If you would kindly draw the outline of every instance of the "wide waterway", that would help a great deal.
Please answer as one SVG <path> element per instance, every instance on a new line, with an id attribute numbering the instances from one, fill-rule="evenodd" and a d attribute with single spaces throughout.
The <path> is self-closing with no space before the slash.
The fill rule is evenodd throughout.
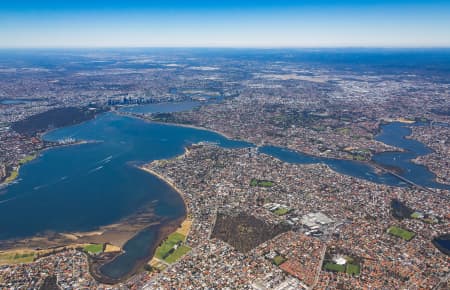
<path id="1" fill-rule="evenodd" d="M 27 237 L 50 231 L 58 232 L 87 231 L 94 230 L 101 226 L 115 223 L 121 219 L 132 214 L 144 205 L 157 201 L 154 206 L 156 214 L 168 222 L 179 218 L 185 215 L 184 203 L 180 197 L 168 184 L 136 167 L 136 162 L 145 163 L 153 160 L 169 158 L 183 153 L 185 146 L 202 141 L 216 142 L 221 146 L 228 148 L 249 146 L 248 143 L 229 140 L 218 134 L 208 131 L 146 122 L 139 119 L 121 116 L 111 113 L 106 113 L 93 120 L 74 126 L 58 129 L 45 135 L 45 140 L 54 141 L 70 137 L 79 140 L 96 140 L 101 142 L 55 148 L 43 152 L 40 157 L 21 167 L 19 181 L 5 188 L 0 196 L 0 240 Z M 116 260 L 118 270 L 108 267 L 113 277 L 128 274 L 133 260 L 145 258 L 155 242 L 156 234 L 147 231 L 147 235 L 137 235 L 129 244 L 136 244 L 136 239 L 146 240 L 147 248 L 136 248 L 133 252 L 128 245 L 123 246 L 128 250 L 126 256 Z"/>
<path id="2" fill-rule="evenodd" d="M 377 154 L 372 159 L 377 163 L 382 165 L 396 167 L 401 170 L 400 175 L 408 179 L 421 186 L 426 187 L 445 189 L 450 190 L 450 186 L 448 185 L 437 183 L 435 180 L 436 175 L 429 171 L 427 167 L 412 162 L 412 160 L 418 157 L 432 153 L 432 150 L 417 140 L 405 138 L 412 133 L 411 128 L 407 125 L 397 122 L 382 125 L 382 131 L 376 138 L 377 140 L 389 145 L 404 149 L 406 152 L 388 152 Z M 412 126 L 428 126 L 428 124 L 418 123 Z M 448 124 L 441 123 L 435 125 L 444 126 Z"/>
<path id="3" fill-rule="evenodd" d="M 450 185 L 442 184 L 435 181 L 435 175 L 424 166 L 413 163 L 412 160 L 420 156 L 428 154 L 433 151 L 418 141 L 405 138 L 411 134 L 411 130 L 407 125 L 397 122 L 381 125 L 381 133 L 375 139 L 382 142 L 404 150 L 404 152 L 387 152 L 374 155 L 372 160 L 376 163 L 383 166 L 390 167 L 400 170 L 399 175 L 413 182 L 418 185 L 425 187 L 450 190 Z M 405 182 L 397 177 L 387 172 L 379 173 L 369 163 L 331 158 L 316 157 L 287 149 L 273 146 L 263 146 L 259 151 L 273 156 L 283 161 L 291 163 L 309 164 L 314 163 L 324 163 L 337 172 L 344 174 L 378 183 L 394 186 L 407 186 Z"/>
<path id="4" fill-rule="evenodd" d="M 93 120 L 74 126 L 58 129 L 45 135 L 45 139 L 54 141 L 70 137 L 79 140 L 96 140 L 101 142 L 56 148 L 42 152 L 40 157 L 21 167 L 19 181 L 5 188 L 0 196 L 0 240 L 27 237 L 50 231 L 58 232 L 89 231 L 115 222 L 136 212 L 141 206 L 153 203 L 156 214 L 168 222 L 182 218 L 186 213 L 182 199 L 170 186 L 161 180 L 137 168 L 136 163 L 145 163 L 153 160 L 170 158 L 183 153 L 185 146 L 202 141 L 216 142 L 220 146 L 228 148 L 240 148 L 254 145 L 244 142 L 230 140 L 214 132 L 178 126 L 158 124 L 110 113 L 106 113 Z M 263 146 L 259 150 L 287 162 L 302 163 L 325 163 L 338 172 L 356 177 L 390 185 L 405 186 L 402 181 L 390 174 L 379 175 L 366 163 L 352 161 L 314 157 L 277 147 Z M 384 126 L 379 139 L 397 140 L 393 145 L 402 146 L 414 153 L 394 153 L 397 161 L 391 164 L 401 168 L 410 179 L 421 185 L 438 188 L 450 188 L 434 181 L 433 176 L 425 167 L 413 165 L 409 160 L 419 154 L 425 154 L 424 148 L 414 142 L 413 146 L 404 138 L 399 141 L 398 136 L 408 135 L 409 131 L 396 123 Z M 102 273 L 114 279 L 127 275 L 135 269 L 136 262 L 149 258 L 157 240 L 156 228 L 148 227 L 125 244 L 126 253 L 102 268 Z M 377 161 L 391 165 L 389 152 L 373 157 Z"/>

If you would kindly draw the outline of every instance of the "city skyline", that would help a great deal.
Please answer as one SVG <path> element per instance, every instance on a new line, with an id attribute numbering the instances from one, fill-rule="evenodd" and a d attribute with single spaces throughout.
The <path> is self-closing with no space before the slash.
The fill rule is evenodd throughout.
<path id="1" fill-rule="evenodd" d="M 247 1 L 243 3 L 236 1 L 220 1 L 212 3 L 205 1 L 154 1 L 147 3 L 140 1 L 68 1 L 60 2 L 49 0 L 45 1 L 23 1 L 19 3 L 0 3 L 0 48 L 81 47 L 258 47 L 266 48 L 291 47 L 450 47 L 450 36 L 447 31 L 450 26 L 450 4 L 440 1 L 367 1 L 363 3 L 355 1 L 340 1 L 338 5 L 332 1 L 302 1 L 294 4 L 290 1 Z"/>

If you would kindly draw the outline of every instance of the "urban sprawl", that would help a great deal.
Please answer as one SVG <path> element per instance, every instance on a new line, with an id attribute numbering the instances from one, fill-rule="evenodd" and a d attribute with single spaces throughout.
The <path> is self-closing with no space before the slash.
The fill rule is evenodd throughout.
<path id="1" fill-rule="evenodd" d="M 89 120 L 106 111 L 116 111 L 121 107 L 157 103 L 198 102 L 199 108 L 175 113 L 125 113 L 146 120 L 199 127 L 215 131 L 233 139 L 248 141 L 257 146 L 249 148 L 226 149 L 214 144 L 202 142 L 188 146 L 184 154 L 165 160 L 157 160 L 141 167 L 165 181 L 178 190 L 185 202 L 188 214 L 180 229 L 170 235 L 146 266 L 130 278 L 115 285 L 102 284 L 94 279 L 89 270 L 91 257 L 122 250 L 108 244 L 69 245 L 55 249 L 0 249 L 0 289 L 328 289 L 449 289 L 450 255 L 434 245 L 433 239 L 450 234 L 450 192 L 446 190 L 382 185 L 335 172 L 325 164 L 296 164 L 283 162 L 258 150 L 261 145 L 274 145 L 316 156 L 370 162 L 373 155 L 382 152 L 402 150 L 376 140 L 381 124 L 397 121 L 412 129 L 410 138 L 422 142 L 433 151 L 412 161 L 425 166 L 436 175 L 436 182 L 450 185 L 450 85 L 448 73 L 401 67 L 385 68 L 302 61 L 281 50 L 266 57 L 222 55 L 205 55 L 195 51 L 190 54 L 115 53 L 111 52 L 87 54 L 72 60 L 84 62 L 84 66 L 58 64 L 50 68 L 11 60 L 0 63 L 0 192 L 20 177 L 20 167 L 35 158 L 45 149 L 79 142 L 84 140 L 43 141 L 42 135 L 52 129 Z"/>

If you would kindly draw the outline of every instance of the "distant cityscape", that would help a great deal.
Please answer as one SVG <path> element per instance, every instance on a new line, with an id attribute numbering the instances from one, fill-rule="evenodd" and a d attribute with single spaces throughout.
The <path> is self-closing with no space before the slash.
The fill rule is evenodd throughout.
<path id="1" fill-rule="evenodd" d="M 109 166 L 119 181 L 151 175 L 179 195 L 186 212 L 173 214 L 159 198 L 149 201 L 136 195 L 140 207 L 125 211 L 110 204 L 88 207 L 87 212 L 118 211 L 113 223 L 100 218 L 95 229 L 79 226 L 75 221 L 63 231 L 52 223 L 32 236 L 23 233 L 0 230 L 0 289 L 383 289 L 448 289 L 450 273 L 450 50 L 387 50 L 203 49 L 176 49 L 163 52 L 150 49 L 120 50 L 98 50 L 48 51 L 0 52 L 0 211 L 7 210 L 13 201 L 17 209 L 49 216 L 49 221 L 60 218 L 40 211 L 41 203 L 27 204 L 27 200 L 45 187 L 50 198 L 59 195 L 70 175 L 61 172 L 62 177 L 25 190 L 19 186 L 42 168 L 55 172 L 59 161 L 68 167 L 82 166 L 64 162 L 63 152 L 83 161 L 81 154 L 90 162 L 88 173 L 75 171 L 81 189 L 79 201 L 95 204 L 115 197 L 105 187 L 104 192 L 91 192 L 87 177 Z M 162 158 L 138 160 L 133 151 L 142 149 L 125 132 L 144 143 L 153 138 L 161 147 L 146 147 Z M 184 153 L 168 144 L 172 139 L 160 133 L 173 125 L 180 138 Z M 112 266 L 115 260 L 119 265 L 126 254 L 137 257 L 118 270 Z M 126 247 L 144 244 L 146 248 L 142 257 Z M 132 198 L 134 189 L 127 183 L 123 206 Z M 384 141 L 390 138 L 389 134 L 402 137 L 397 143 Z M 388 133 L 384 128 L 388 124 L 397 124 Z M 44 157 L 52 152 L 62 152 L 50 158 Z M 125 134 L 113 140 L 109 134 Z M 164 191 L 165 187 L 154 185 L 154 190 Z M 51 139 L 45 137 L 52 132 L 58 137 Z"/>

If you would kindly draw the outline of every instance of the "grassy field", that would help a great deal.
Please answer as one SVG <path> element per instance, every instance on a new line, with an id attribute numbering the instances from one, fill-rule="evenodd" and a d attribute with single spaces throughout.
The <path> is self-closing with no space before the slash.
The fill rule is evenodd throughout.
<path id="1" fill-rule="evenodd" d="M 43 255 L 47 255 L 64 249 L 74 249 L 83 248 L 91 245 L 87 244 L 70 244 L 68 245 L 62 246 L 55 248 L 36 250 L 27 248 L 3 251 L 0 251 L 0 265 L 10 264 L 27 263 L 33 262 L 35 258 Z"/>
<path id="2" fill-rule="evenodd" d="M 170 264 L 174 263 L 191 250 L 192 249 L 184 244 L 186 237 L 190 230 L 193 221 L 188 218 L 181 225 L 177 230 L 177 231 L 168 236 L 168 238 L 156 249 L 154 257 L 157 260 L 162 260 Z M 174 250 L 175 245 L 179 246 Z M 157 269 L 162 268 L 160 267 L 156 267 Z M 153 258 L 152 261 L 156 261 Z"/>
<path id="3" fill-rule="evenodd" d="M 168 255 L 169 251 L 173 248 L 175 244 L 186 241 L 185 240 L 185 236 L 179 233 L 175 232 L 168 236 L 168 238 L 163 242 L 161 246 L 159 246 L 156 250 L 155 257 L 159 259 L 164 260 Z"/>
<path id="4" fill-rule="evenodd" d="M 327 271 L 328 270 L 339 272 L 345 272 L 346 270 L 346 269 L 345 265 L 339 265 L 331 262 L 327 262 L 324 267 Z"/>
<path id="5" fill-rule="evenodd" d="M 289 211 L 289 209 L 287 208 L 281 207 L 277 209 L 273 212 L 273 213 L 277 215 L 282 216 L 288 213 Z"/>
<path id="6" fill-rule="evenodd" d="M 147 264 L 149 265 L 153 268 L 159 271 L 165 270 L 164 269 L 168 266 L 165 263 L 161 262 L 161 260 L 154 258 Z"/>
<path id="7" fill-rule="evenodd" d="M 0 253 L 0 265 L 5 264 L 3 265 L 9 264 L 28 263 L 33 262 L 35 257 L 35 252 L 11 252 L 7 253 Z"/>
<path id="8" fill-rule="evenodd" d="M 415 233 L 409 231 L 396 226 L 392 226 L 386 231 L 390 234 L 401 238 L 407 241 L 411 240 L 415 235 Z"/>
<path id="9" fill-rule="evenodd" d="M 358 265 L 351 264 L 347 264 L 346 273 L 352 275 L 359 275 L 360 273 L 360 266 Z"/>
<path id="10" fill-rule="evenodd" d="M 266 180 L 260 180 L 253 178 L 250 182 L 250 186 L 257 187 L 255 186 L 262 187 L 272 187 L 274 184 L 274 182 Z"/>
<path id="11" fill-rule="evenodd" d="M 283 256 L 279 255 L 275 256 L 273 259 L 273 263 L 278 266 L 282 264 L 282 263 L 286 261 L 286 260 Z"/>
<path id="12" fill-rule="evenodd" d="M 172 253 L 168 256 L 167 256 L 165 260 L 166 262 L 171 264 L 175 262 L 191 250 L 191 248 L 187 246 L 183 245 L 181 245 Z"/>
<path id="13" fill-rule="evenodd" d="M 419 212 L 415 212 L 411 214 L 411 218 L 416 219 L 422 218 L 420 217 L 422 216 Z"/>
<path id="14" fill-rule="evenodd" d="M 84 250 L 85 251 L 92 254 L 97 254 L 102 252 L 103 250 L 103 244 L 89 244 L 91 245 L 87 245 L 83 248 Z"/>
<path id="15" fill-rule="evenodd" d="M 424 222 L 428 224 L 436 224 L 438 221 L 436 219 L 430 218 L 424 218 L 423 221 Z"/>
<path id="16" fill-rule="evenodd" d="M 360 266 L 355 264 L 348 263 L 345 265 L 339 265 L 332 262 L 327 262 L 324 267 L 327 270 L 344 273 L 346 273 L 350 275 L 359 275 L 360 273 Z"/>
<path id="17" fill-rule="evenodd" d="M 351 130 L 352 129 L 348 128 L 342 127 L 344 128 L 339 128 L 338 127 L 337 132 L 344 135 L 349 135 L 349 134 Z"/>

